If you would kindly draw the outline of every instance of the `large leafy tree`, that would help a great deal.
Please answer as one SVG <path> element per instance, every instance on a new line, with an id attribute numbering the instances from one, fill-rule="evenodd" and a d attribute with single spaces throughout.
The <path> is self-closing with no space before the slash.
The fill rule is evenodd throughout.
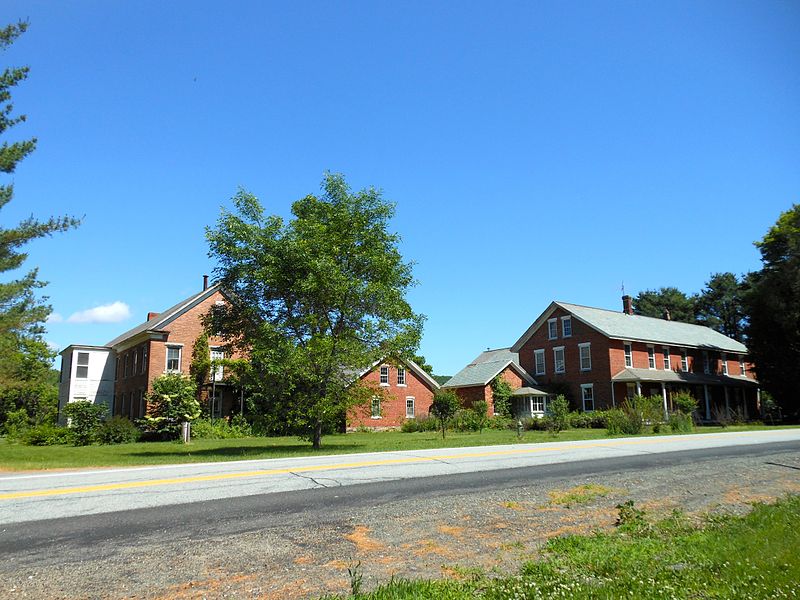
<path id="1" fill-rule="evenodd" d="M 695 323 L 695 303 L 697 299 L 693 296 L 689 296 L 675 287 L 663 287 L 657 290 L 646 290 L 638 294 L 633 300 L 633 308 L 635 314 L 657 318 L 666 318 L 668 312 L 670 320 L 691 323 Z"/>
<path id="2" fill-rule="evenodd" d="M 406 292 L 414 283 L 411 264 L 404 261 L 398 249 L 399 237 L 388 230 L 395 206 L 383 199 L 380 192 L 372 188 L 353 193 L 341 175 L 327 174 L 322 183 L 322 196 L 310 195 L 292 204 L 292 220 L 267 215 L 256 197 L 242 190 L 233 198 L 235 212 L 223 211 L 215 227 L 207 230 L 211 256 L 219 261 L 216 275 L 233 302 L 215 311 L 212 328 L 221 333 L 230 345 L 248 352 L 252 365 L 248 377 L 261 389 L 261 406 L 282 415 L 286 422 L 319 449 L 323 432 L 339 425 L 350 406 L 368 401 L 373 392 L 358 382 L 357 374 L 387 356 L 412 356 L 418 346 L 424 317 L 414 313 L 406 299 Z"/>
<path id="3" fill-rule="evenodd" d="M 777 402 L 789 413 L 797 413 L 800 408 L 800 380 L 797 375 L 800 362 L 800 205 L 795 204 L 780 216 L 761 241 L 755 243 L 760 252 L 763 268 L 749 276 L 747 282 L 749 288 L 745 295 L 745 306 L 748 317 L 746 332 L 748 340 L 748 348 L 754 361 L 759 380 L 763 387 L 771 392 Z"/>
<path id="4" fill-rule="evenodd" d="M 698 323 L 709 327 L 727 336 L 740 341 L 743 339 L 744 327 L 743 286 L 735 274 L 727 272 L 713 274 L 697 298 L 695 303 Z"/>
<path id="5" fill-rule="evenodd" d="M 10 274 L 7 279 L 0 280 L 0 386 L 0 423 L 4 420 L 6 411 L 13 405 L 35 411 L 34 407 L 47 395 L 52 397 L 52 391 L 42 390 L 50 380 L 49 367 L 53 355 L 42 338 L 44 322 L 52 309 L 36 293 L 45 284 L 37 278 L 37 268 L 17 275 L 27 256 L 23 249 L 29 241 L 77 226 L 78 221 L 70 217 L 54 217 L 42 221 L 31 216 L 13 227 L 0 226 L 0 274 Z M 6 135 L 11 128 L 25 121 L 25 115 L 14 115 L 10 91 L 28 76 L 28 67 L 9 67 L 0 74 L 0 136 Z M 35 149 L 37 140 L 31 139 L 9 142 L 4 140 L 0 147 L 0 173 L 7 175 L 13 174 L 18 164 Z M 21 22 L 0 28 L 0 50 L 6 50 L 27 28 L 27 23 Z M 13 199 L 13 184 L 2 181 L 0 185 L 0 210 Z"/>

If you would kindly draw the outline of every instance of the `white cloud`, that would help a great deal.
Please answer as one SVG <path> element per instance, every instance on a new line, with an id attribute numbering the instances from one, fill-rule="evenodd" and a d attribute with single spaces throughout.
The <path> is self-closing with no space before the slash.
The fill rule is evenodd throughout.
<path id="1" fill-rule="evenodd" d="M 59 313 L 55 312 L 51 312 L 46 321 L 48 323 L 60 323 L 64 321 L 63 316 Z"/>
<path id="2" fill-rule="evenodd" d="M 98 306 L 90 309 L 76 312 L 69 316 L 66 322 L 73 323 L 116 323 L 127 319 L 131 316 L 130 307 L 125 303 L 117 301 L 110 304 Z"/>

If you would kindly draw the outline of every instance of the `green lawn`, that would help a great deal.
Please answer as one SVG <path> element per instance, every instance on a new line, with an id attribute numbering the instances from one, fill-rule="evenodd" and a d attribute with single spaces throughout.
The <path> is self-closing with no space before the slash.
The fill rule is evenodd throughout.
<path id="1" fill-rule="evenodd" d="M 540 558 L 527 563 L 518 575 L 489 575 L 476 572 L 468 580 L 416 581 L 392 581 L 371 592 L 357 595 L 360 600 L 434 599 L 439 600 L 483 599 L 487 600 L 552 598 L 599 599 L 633 598 L 640 599 L 704 598 L 753 599 L 800 598 L 800 529 L 796 525 L 800 517 L 800 497 L 794 496 L 773 505 L 758 505 L 745 517 L 714 517 L 698 528 L 679 512 L 658 523 L 651 523 L 633 506 L 628 507 L 626 522 L 611 533 L 555 538 L 547 544 Z"/>
<path id="2" fill-rule="evenodd" d="M 308 442 L 301 441 L 296 437 L 251 438 L 216 440 L 196 440 L 187 445 L 175 442 L 154 442 L 101 446 L 74 447 L 70 446 L 27 446 L 0 441 L 0 470 L 20 470 L 143 465 L 257 459 L 331 454 L 508 444 L 519 442 L 515 431 L 485 430 L 482 434 L 449 432 L 443 441 L 440 433 L 361 432 L 324 436 L 322 450 L 314 451 Z M 547 432 L 533 431 L 524 432 L 521 441 L 525 443 L 545 443 L 557 441 L 607 439 L 605 429 L 575 429 L 561 432 L 556 438 Z M 770 426 L 728 426 L 727 431 L 766 429 Z M 724 431 L 719 427 L 698 427 L 694 433 L 707 433 Z"/>

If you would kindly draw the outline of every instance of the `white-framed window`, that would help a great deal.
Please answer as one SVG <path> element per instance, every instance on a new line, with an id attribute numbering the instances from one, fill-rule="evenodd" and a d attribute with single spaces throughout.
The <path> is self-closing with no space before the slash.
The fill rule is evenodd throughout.
<path id="1" fill-rule="evenodd" d="M 689 368 L 688 367 L 688 353 L 686 348 L 681 349 L 681 370 L 685 372 L 688 372 Z"/>
<path id="2" fill-rule="evenodd" d="M 406 418 L 415 418 L 415 398 L 412 396 L 407 396 L 406 399 Z"/>
<path id="3" fill-rule="evenodd" d="M 181 366 L 181 356 L 182 350 L 181 346 L 166 346 L 166 372 L 180 372 Z"/>
<path id="4" fill-rule="evenodd" d="M 648 369 L 655 369 L 656 367 L 655 355 L 655 351 L 653 346 L 649 345 L 647 348 L 648 356 Z"/>
<path id="5" fill-rule="evenodd" d="M 404 367 L 397 366 L 397 386 L 406 386 L 406 372 Z"/>
<path id="6" fill-rule="evenodd" d="M 663 364 L 664 370 L 671 370 L 671 363 L 670 348 L 667 346 L 662 347 L 663 359 Z"/>
<path id="7" fill-rule="evenodd" d="M 581 384 L 581 392 L 584 412 L 591 412 L 595 410 L 594 398 L 593 393 L 593 384 Z"/>
<path id="8" fill-rule="evenodd" d="M 385 365 L 380 367 L 380 385 L 385 386 L 389 386 L 389 367 Z"/>
<path id="9" fill-rule="evenodd" d="M 224 360 L 225 356 L 224 352 L 221 348 L 217 347 L 212 347 L 210 350 L 210 359 L 212 362 L 216 361 L 220 361 Z M 221 381 L 224 376 L 224 368 L 222 364 L 217 364 L 212 371 L 213 381 Z"/>
<path id="10" fill-rule="evenodd" d="M 543 413 L 545 409 L 545 396 L 531 396 L 531 413 Z"/>
<path id="11" fill-rule="evenodd" d="M 148 345 L 144 345 L 142 351 L 142 361 L 140 367 L 140 373 L 143 374 L 145 373 L 147 368 L 148 352 Z"/>
<path id="12" fill-rule="evenodd" d="M 580 371 L 590 371 L 592 367 L 591 358 L 591 343 L 579 343 Z"/>
<path id="13" fill-rule="evenodd" d="M 565 373 L 565 363 L 564 346 L 553 348 L 554 358 L 554 367 L 555 373 Z"/>
<path id="14" fill-rule="evenodd" d="M 702 355 L 703 361 L 703 372 L 706 374 L 710 374 L 711 370 L 709 353 L 707 351 L 703 351 Z"/>
<path id="15" fill-rule="evenodd" d="M 545 375 L 545 349 L 534 349 L 535 369 L 535 375 Z"/>
<path id="16" fill-rule="evenodd" d="M 139 350 L 137 347 L 133 352 L 132 366 L 132 370 L 131 372 L 134 376 L 137 374 L 139 366 Z"/>
<path id="17" fill-rule="evenodd" d="M 727 356 L 724 352 L 721 355 L 721 364 L 722 374 L 724 375 L 728 375 L 728 367 Z"/>
<path id="18" fill-rule="evenodd" d="M 632 350 L 632 344 L 628 342 L 624 342 L 624 347 L 625 367 L 633 367 Z"/>
<path id="19" fill-rule="evenodd" d="M 371 405 L 371 418 L 376 419 L 381 418 L 381 402 L 380 397 L 376 396 L 372 398 Z"/>
<path id="20" fill-rule="evenodd" d="M 742 376 L 746 376 L 746 366 L 745 361 L 743 356 L 740 356 L 739 360 L 740 374 Z"/>
<path id="21" fill-rule="evenodd" d="M 571 316 L 561 316 L 562 326 L 562 334 L 565 339 L 572 336 Z"/>
<path id="22" fill-rule="evenodd" d="M 548 337 L 550 340 L 557 339 L 558 335 L 558 330 L 557 321 L 556 317 L 548 320 Z"/>
<path id="23" fill-rule="evenodd" d="M 89 352 L 77 352 L 76 377 L 78 379 L 88 379 Z"/>

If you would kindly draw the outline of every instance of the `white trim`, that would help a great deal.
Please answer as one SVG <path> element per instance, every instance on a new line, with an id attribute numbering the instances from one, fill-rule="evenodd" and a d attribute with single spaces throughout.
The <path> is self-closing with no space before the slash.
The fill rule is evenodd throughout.
<path id="1" fill-rule="evenodd" d="M 371 401 L 371 419 L 382 419 L 381 413 L 382 405 L 380 396 L 374 396 Z M 377 404 L 377 416 L 375 410 L 376 402 Z"/>
<path id="2" fill-rule="evenodd" d="M 415 418 L 415 396 L 406 396 L 405 418 Z M 409 416 L 409 401 L 411 401 L 411 413 Z"/>
<path id="3" fill-rule="evenodd" d="M 578 344 L 579 352 L 579 370 L 583 372 L 592 371 L 591 347 L 591 343 L 588 342 Z M 588 367 L 583 367 L 583 358 L 582 351 L 584 348 L 588 348 Z"/>
<path id="4" fill-rule="evenodd" d="M 727 353 L 723 352 L 722 352 L 720 357 L 722 374 L 726 376 L 730 373 L 728 371 L 728 366 Z"/>
<path id="5" fill-rule="evenodd" d="M 593 384 L 592 383 L 588 384 L 581 384 L 581 396 L 583 412 L 594 412 L 596 405 L 593 392 Z M 591 410 L 586 410 L 586 403 L 585 390 L 591 390 L 591 398 L 592 406 Z"/>
<path id="6" fill-rule="evenodd" d="M 648 343 L 647 347 L 648 359 L 648 370 L 657 370 L 657 364 L 655 356 L 655 350 L 654 345 Z"/>
<path id="7" fill-rule="evenodd" d="M 385 387 L 390 386 L 390 370 L 388 365 L 381 365 L 379 369 L 379 385 Z M 384 377 L 384 371 L 385 369 L 386 381 L 383 381 Z"/>
<path id="8" fill-rule="evenodd" d="M 568 338 L 572 337 L 572 328 L 571 315 L 561 316 L 562 332 L 562 338 Z M 565 322 L 569 322 L 570 326 L 570 331 L 568 335 L 565 331 L 564 324 Z"/>
<path id="9" fill-rule="evenodd" d="M 545 349 L 534 349 L 534 362 L 535 376 L 545 375 L 546 371 L 546 362 Z M 540 373 L 538 369 L 537 355 L 540 355 L 542 359 L 542 369 Z"/>
<path id="10" fill-rule="evenodd" d="M 406 371 L 404 367 L 398 366 L 396 368 L 397 375 L 396 378 L 398 387 L 407 387 L 406 380 Z M 401 373 L 402 375 L 402 383 L 401 380 Z"/>
<path id="11" fill-rule="evenodd" d="M 688 351 L 685 347 L 681 349 L 681 369 L 684 373 L 689 371 L 688 355 Z"/>
<path id="12" fill-rule="evenodd" d="M 165 361 L 165 373 L 179 373 L 181 372 L 183 344 L 166 344 Z M 177 369 L 170 369 L 169 366 L 170 359 L 169 356 L 169 351 L 172 349 L 178 349 L 178 364 Z"/>
<path id="13" fill-rule="evenodd" d="M 743 355 L 740 355 L 739 359 L 740 375 L 745 377 L 747 376 L 746 365 L 745 360 Z"/>
<path id="14" fill-rule="evenodd" d="M 554 373 L 558 374 L 562 374 L 566 372 L 566 365 L 565 350 L 564 346 L 553 347 L 554 361 Z M 557 351 L 561 351 L 562 355 L 561 366 L 561 370 L 559 370 L 558 365 Z"/>
<path id="15" fill-rule="evenodd" d="M 623 343 L 624 359 L 624 363 L 626 368 L 633 368 L 633 347 L 632 349 L 633 344 L 632 342 L 624 341 Z"/>
<path id="16" fill-rule="evenodd" d="M 671 358 L 671 352 L 670 347 L 665 345 L 666 346 L 662 346 L 662 360 L 664 368 L 667 371 L 672 369 Z"/>
<path id="17" fill-rule="evenodd" d="M 558 318 L 552 318 L 547 320 L 548 332 L 548 340 L 553 340 L 558 339 Z M 554 329 L 555 331 L 555 335 L 552 335 Z"/>

